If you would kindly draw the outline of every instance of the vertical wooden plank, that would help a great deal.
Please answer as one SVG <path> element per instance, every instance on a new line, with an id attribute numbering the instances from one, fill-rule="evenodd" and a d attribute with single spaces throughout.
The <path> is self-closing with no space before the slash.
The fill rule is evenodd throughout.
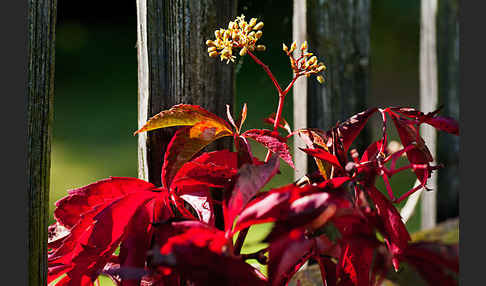
<path id="1" fill-rule="evenodd" d="M 214 30 L 226 24 L 236 16 L 236 1 L 213 0 L 203 1 L 191 0 L 187 1 L 179 0 L 166 1 L 148 0 L 137 0 L 138 35 L 139 89 L 139 128 L 143 125 L 149 117 L 176 104 L 182 103 L 199 105 L 221 116 L 225 116 L 225 104 L 232 104 L 234 100 L 234 65 L 226 65 L 208 57 L 205 41 L 213 36 Z M 160 174 L 165 151 L 175 129 L 163 129 L 139 135 L 139 177 L 161 186 Z M 216 148 L 231 148 L 230 140 L 217 141 Z"/>
<path id="2" fill-rule="evenodd" d="M 319 59 L 326 64 L 327 69 L 324 73 L 325 83 L 320 85 L 316 80 L 308 80 L 308 127 L 314 127 L 326 130 L 334 126 L 338 121 L 342 121 L 356 113 L 365 110 L 369 92 L 369 69 L 370 29 L 370 0 L 307 0 L 307 27 L 310 51 L 315 51 Z M 364 129 L 363 134 L 356 141 L 354 146 L 363 151 L 371 137 L 369 129 Z"/>
<path id="3" fill-rule="evenodd" d="M 448 116 L 459 120 L 459 28 L 458 15 L 459 7 L 457 0 L 440 0 L 438 5 L 437 34 L 438 70 L 438 75 L 439 105 L 444 105 L 441 115 Z M 437 161 L 441 163 L 446 167 L 438 171 L 438 177 L 437 220 L 439 222 L 459 215 L 459 188 L 460 184 L 459 171 L 459 137 L 439 132 L 437 140 Z"/>
<path id="4" fill-rule="evenodd" d="M 30 285 L 47 285 L 47 240 L 50 164 L 53 111 L 54 66 L 55 29 L 57 0 L 29 0 L 28 5 L 28 72 L 27 95 L 27 119 L 28 129 L 27 134 L 28 138 L 27 153 L 27 187 L 29 207 L 28 215 L 29 219 L 28 245 L 29 249 L 29 257 L 28 262 L 29 272 L 28 277 Z"/>
<path id="5" fill-rule="evenodd" d="M 436 109 L 438 100 L 437 91 L 437 63 L 436 40 L 436 24 L 437 0 L 421 0 L 421 17 L 420 40 L 420 57 L 419 61 L 420 77 L 420 110 L 424 112 L 429 112 Z M 434 227 L 436 223 L 437 176 L 437 172 L 433 172 L 426 185 L 434 191 L 428 192 L 423 192 L 421 200 L 421 225 L 422 229 L 426 229 Z M 437 133 L 433 127 L 423 124 L 420 129 L 421 134 L 431 153 L 434 158 L 436 153 L 436 141 Z"/>
<path id="6" fill-rule="evenodd" d="M 307 77 L 300 77 L 295 83 L 292 90 L 293 96 L 293 125 L 294 130 L 307 127 Z M 299 46 L 303 41 L 307 40 L 307 30 L 306 7 L 306 1 L 298 0 L 293 0 L 293 39 Z M 298 139 L 298 136 L 294 136 L 294 141 L 293 152 L 295 168 L 294 171 L 294 180 L 296 181 L 306 174 L 307 174 L 307 155 L 300 150 L 298 147 L 305 148 L 305 144 Z"/>

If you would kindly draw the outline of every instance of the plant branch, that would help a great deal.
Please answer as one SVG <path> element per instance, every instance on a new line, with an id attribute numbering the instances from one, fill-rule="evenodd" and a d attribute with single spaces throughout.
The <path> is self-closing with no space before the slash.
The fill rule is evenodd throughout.
<path id="1" fill-rule="evenodd" d="M 239 232 L 237 240 L 235 243 L 234 249 L 234 253 L 235 255 L 239 255 L 241 251 L 244 241 L 249 230 L 249 227 L 244 229 Z"/>
<path id="2" fill-rule="evenodd" d="M 265 265 L 268 263 L 268 260 L 265 254 L 268 250 L 268 248 L 264 248 L 254 253 L 246 254 L 242 254 L 241 256 L 243 260 L 254 259 L 256 259 L 260 264 Z"/>

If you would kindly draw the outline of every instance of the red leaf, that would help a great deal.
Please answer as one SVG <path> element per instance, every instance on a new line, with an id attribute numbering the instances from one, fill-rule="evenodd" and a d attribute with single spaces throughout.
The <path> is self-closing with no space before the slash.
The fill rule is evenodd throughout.
<path id="1" fill-rule="evenodd" d="M 135 213 L 148 201 L 155 197 L 157 193 L 149 191 L 140 191 L 138 192 L 129 194 L 110 203 L 105 204 L 101 208 L 99 205 L 83 215 L 77 224 L 72 228 L 71 233 L 63 242 L 62 246 L 49 255 L 49 280 L 51 281 L 63 273 L 67 273 L 71 280 L 70 284 L 83 279 L 87 276 L 94 280 L 105 265 L 127 232 L 128 227 L 134 218 Z M 62 272 L 56 271 L 62 264 L 66 266 Z"/>
<path id="2" fill-rule="evenodd" d="M 195 161 L 188 162 L 183 165 L 174 178 L 171 185 L 172 190 L 179 190 L 177 193 L 184 192 L 180 190 L 186 186 L 204 185 L 208 187 L 223 188 L 228 183 L 230 179 L 236 175 L 237 171 L 236 169 L 230 169 L 225 166 L 221 166 L 211 163 L 202 164 L 198 163 Z"/>
<path id="3" fill-rule="evenodd" d="M 408 243 L 411 239 L 398 211 L 382 193 L 373 186 L 367 188 L 367 192 L 374 203 L 379 217 L 383 223 L 386 232 L 384 235 L 389 242 L 388 246 L 391 252 L 395 257 L 396 264 L 397 264 L 397 260 L 407 247 Z M 398 265 L 394 265 L 396 269 L 398 269 Z"/>
<path id="4" fill-rule="evenodd" d="M 277 133 L 270 130 L 260 129 L 253 129 L 245 132 L 241 135 L 244 137 L 253 139 L 267 148 L 272 152 L 275 153 L 294 169 L 294 164 L 293 164 L 288 145 L 286 143 L 286 139 L 281 137 Z"/>
<path id="5" fill-rule="evenodd" d="M 413 124 L 405 120 L 392 115 L 392 118 L 395 125 L 401 141 L 403 146 L 406 147 L 410 145 L 415 144 L 416 148 L 411 149 L 410 151 L 406 152 L 409 162 L 415 164 L 427 164 L 433 161 L 432 155 L 426 146 L 424 140 L 419 136 L 417 131 Z M 423 182 L 427 179 L 428 175 L 428 170 L 424 169 L 414 169 L 414 172 L 419 180 Z"/>
<path id="6" fill-rule="evenodd" d="M 292 131 L 289 124 L 285 119 L 281 117 L 279 123 L 278 127 L 281 128 L 285 130 L 290 134 L 292 133 Z M 272 127 L 275 123 L 275 121 L 276 113 L 272 113 L 269 117 L 264 119 L 264 122 L 272 125 Z"/>
<path id="7" fill-rule="evenodd" d="M 377 245 L 377 241 L 361 237 L 355 237 L 351 238 L 347 238 L 344 242 L 342 248 L 342 255 L 339 261 L 337 272 L 341 279 L 340 285 L 371 286 L 372 284 L 372 264 L 374 251 Z"/>
<path id="8" fill-rule="evenodd" d="M 237 152 L 238 157 L 238 167 L 240 167 L 245 164 L 254 164 L 256 163 L 251 151 L 251 147 L 246 138 L 241 136 L 237 136 L 234 138 L 235 142 L 235 148 Z"/>
<path id="9" fill-rule="evenodd" d="M 285 285 L 306 261 L 310 258 L 313 253 L 314 242 L 306 238 L 302 229 L 296 229 L 287 234 L 270 243 L 269 251 L 268 270 L 269 282 L 271 286 L 281 285 Z"/>
<path id="10" fill-rule="evenodd" d="M 192 187 L 188 187 L 184 188 L 184 194 L 180 195 L 180 197 L 194 208 L 198 215 L 200 220 L 210 225 L 214 225 L 215 221 L 214 208 L 212 200 L 210 196 L 208 188 L 204 186 L 194 186 Z"/>
<path id="11" fill-rule="evenodd" d="M 459 136 L 459 126 L 457 121 L 449 117 L 441 116 L 437 116 L 432 118 L 427 118 L 425 119 L 425 123 L 427 123 L 439 130 Z"/>
<path id="12" fill-rule="evenodd" d="M 201 224 L 184 224 L 174 223 L 171 225 L 178 230 L 179 234 L 171 236 L 163 246 L 160 251 L 161 257 L 155 262 L 173 268 L 184 277 L 198 285 L 265 285 L 265 281 L 257 276 L 253 268 L 238 257 L 233 256 L 230 245 L 223 232 L 211 227 L 206 227 Z"/>
<path id="13" fill-rule="evenodd" d="M 112 177 L 88 185 L 77 189 L 70 190 L 69 195 L 56 202 L 56 208 L 54 212 L 54 217 L 59 223 L 68 228 L 72 228 L 78 221 L 82 214 L 92 209 L 94 206 L 111 202 L 128 194 L 137 192 L 150 190 L 154 188 L 154 185 L 142 180 L 134 178 Z"/>
<path id="14" fill-rule="evenodd" d="M 414 266 L 423 278 L 431 285 L 438 285 L 453 286 L 458 285 L 459 266 L 458 245 L 447 245 L 434 242 L 419 242 L 410 244 L 404 254 L 404 259 L 409 263 Z"/>
<path id="15" fill-rule="evenodd" d="M 368 147 L 363 154 L 361 158 L 360 162 L 372 161 L 375 159 L 382 147 L 382 143 L 380 140 L 369 145 Z"/>
<path id="16" fill-rule="evenodd" d="M 274 153 L 268 162 L 262 165 L 251 165 L 247 164 L 240 168 L 234 187 L 224 200 L 223 208 L 226 231 L 230 231 L 233 225 L 234 220 L 241 211 L 255 194 L 277 173 L 279 166 L 279 161 L 276 155 Z"/>
<path id="17" fill-rule="evenodd" d="M 440 110 L 440 108 L 432 112 L 425 114 L 423 112 L 416 110 L 412 108 L 389 108 L 394 111 L 399 112 L 409 117 L 416 119 L 421 123 L 423 122 L 431 125 L 437 129 L 456 135 L 459 135 L 459 128 L 458 123 L 455 119 L 445 116 L 437 116 Z"/>
<path id="18" fill-rule="evenodd" d="M 370 117 L 372 115 L 379 109 L 376 108 L 372 108 L 354 115 L 347 120 L 342 123 L 338 125 L 337 129 L 339 130 L 340 136 L 342 138 L 343 142 L 344 151 L 347 151 L 353 142 L 362 130 Z"/>
<path id="19" fill-rule="evenodd" d="M 251 225 L 268 222 L 281 222 L 275 228 L 269 236 L 268 239 L 286 232 L 294 228 L 306 225 L 313 226 L 322 225 L 334 213 L 335 207 L 342 208 L 350 207 L 350 203 L 343 198 L 341 193 L 337 192 L 330 192 L 330 190 L 339 188 L 345 182 L 350 178 L 345 178 L 337 178 L 324 182 L 317 186 L 307 185 L 303 187 L 298 187 L 292 184 L 281 188 L 271 190 L 256 198 L 248 204 L 241 213 L 236 223 L 234 232 L 238 231 Z M 329 206 L 329 211 L 326 215 L 321 217 Z"/>
<path id="20" fill-rule="evenodd" d="M 337 157 L 328 152 L 323 149 L 319 148 L 315 148 L 317 149 L 300 149 L 311 156 L 315 157 L 327 162 L 340 169 L 343 169 Z"/>
<path id="21" fill-rule="evenodd" d="M 133 275 L 137 273 L 145 274 L 145 263 L 147 255 L 147 251 L 149 250 L 151 241 L 151 234 L 150 230 L 151 222 L 154 210 L 153 211 L 154 200 L 148 203 L 153 205 L 150 207 L 140 207 L 133 217 L 128 226 L 124 237 L 121 242 L 119 258 L 120 266 L 119 270 L 126 274 L 132 274 L 122 278 L 122 286 L 140 286 L 140 281 L 143 275 Z"/>
<path id="22" fill-rule="evenodd" d="M 322 148 L 327 151 L 330 146 L 331 146 L 332 142 L 332 138 L 329 138 L 327 134 L 322 131 L 318 129 L 313 129 L 307 128 L 309 129 L 300 129 L 296 131 L 299 136 L 305 143 L 309 149 L 317 149 Z M 330 175 L 331 169 L 331 164 L 327 163 L 324 161 L 316 157 L 313 157 L 319 170 L 324 179 L 328 179 Z"/>
<path id="23" fill-rule="evenodd" d="M 255 224 L 268 222 L 272 222 L 279 218 L 281 215 L 285 215 L 292 196 L 292 191 L 298 189 L 298 188 L 293 185 L 289 185 L 278 189 L 274 189 L 261 195 L 250 202 L 241 213 L 238 219 L 233 232 L 234 233 Z"/>
<path id="24" fill-rule="evenodd" d="M 206 146 L 217 139 L 230 135 L 232 134 L 224 129 L 219 129 L 219 126 L 212 126 L 210 121 L 204 121 L 199 123 L 198 123 L 191 127 L 185 127 L 178 130 L 172 138 L 167 148 L 162 169 L 162 182 L 165 187 L 169 188 L 174 177 L 181 167 L 187 162 L 192 159 L 192 157 Z"/>

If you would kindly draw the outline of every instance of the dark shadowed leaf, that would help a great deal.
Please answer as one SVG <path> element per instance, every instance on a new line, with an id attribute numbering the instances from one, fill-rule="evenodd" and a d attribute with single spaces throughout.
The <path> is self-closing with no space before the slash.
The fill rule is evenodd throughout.
<path id="1" fill-rule="evenodd" d="M 286 235 L 278 238 L 277 240 L 271 241 L 269 249 L 268 272 L 270 286 L 285 285 L 290 279 L 308 259 L 312 256 L 314 243 L 313 241 L 305 237 L 303 229 L 294 229 Z"/>
<path id="2" fill-rule="evenodd" d="M 407 247 L 408 243 L 411 239 L 398 211 L 386 197 L 378 190 L 372 186 L 367 188 L 367 192 L 374 203 L 379 217 L 380 217 L 385 229 L 384 235 L 388 242 L 388 246 L 391 253 L 397 258 L 399 258 Z M 398 268 L 398 259 L 394 259 L 394 265 L 397 270 Z"/>
<path id="3" fill-rule="evenodd" d="M 277 173 L 279 166 L 279 161 L 277 155 L 273 154 L 267 163 L 260 165 L 253 165 L 247 164 L 240 168 L 235 184 L 231 192 L 224 201 L 223 208 L 225 223 L 225 227 L 226 231 L 231 231 L 234 220 L 254 195 L 256 195 L 261 188 Z"/>

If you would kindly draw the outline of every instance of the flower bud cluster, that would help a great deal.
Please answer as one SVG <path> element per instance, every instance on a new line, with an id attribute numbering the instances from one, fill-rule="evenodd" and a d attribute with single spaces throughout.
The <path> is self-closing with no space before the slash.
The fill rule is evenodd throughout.
<path id="1" fill-rule="evenodd" d="M 219 29 L 215 31 L 215 40 L 207 40 L 206 44 L 208 47 L 208 53 L 210 57 L 220 57 L 221 61 L 226 60 L 226 63 L 234 62 L 236 56 L 233 55 L 233 48 L 240 48 L 239 56 L 244 56 L 249 50 L 250 52 L 257 51 L 265 51 L 266 47 L 263 45 L 256 45 L 257 41 L 261 38 L 263 33 L 261 30 L 264 26 L 264 22 L 257 22 L 257 18 L 253 18 L 248 22 L 244 21 L 246 16 L 242 15 L 237 17 L 235 21 L 230 21 L 227 29 Z"/>
<path id="2" fill-rule="evenodd" d="M 307 51 L 308 47 L 307 41 L 303 42 L 300 47 L 300 51 L 301 55 L 296 59 L 293 53 L 297 48 L 297 44 L 294 40 L 289 49 L 284 43 L 282 48 L 289 58 L 293 72 L 297 75 L 304 75 L 309 78 L 313 74 L 317 74 L 326 70 L 326 66 L 322 62 L 318 62 L 317 57 L 311 53 Z M 319 83 L 323 83 L 324 79 L 322 75 L 317 75 L 316 79 L 317 79 Z"/>

